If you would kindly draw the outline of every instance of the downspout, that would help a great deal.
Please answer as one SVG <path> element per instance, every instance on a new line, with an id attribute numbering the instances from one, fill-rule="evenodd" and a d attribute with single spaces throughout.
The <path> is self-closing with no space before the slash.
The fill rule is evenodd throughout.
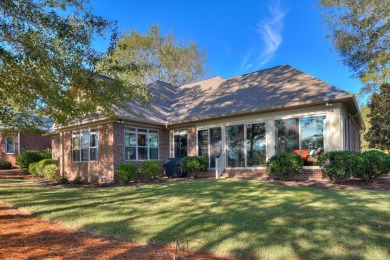
<path id="1" fill-rule="evenodd" d="M 20 154 L 21 144 L 20 140 L 21 141 L 20 131 L 18 131 L 18 154 Z"/>

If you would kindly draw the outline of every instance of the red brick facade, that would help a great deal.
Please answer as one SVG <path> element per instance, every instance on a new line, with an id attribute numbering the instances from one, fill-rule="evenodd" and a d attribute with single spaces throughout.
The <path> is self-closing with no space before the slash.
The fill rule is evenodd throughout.
<path id="1" fill-rule="evenodd" d="M 13 167 L 16 167 L 16 158 L 21 151 L 35 149 L 41 150 L 50 149 L 51 145 L 50 137 L 25 133 L 20 133 L 16 131 L 11 132 L 7 133 L 0 132 L 0 159 L 8 161 L 12 163 Z M 15 145 L 14 146 L 14 153 L 10 154 L 6 153 L 6 136 L 13 136 Z M 20 145 L 18 144 L 20 139 Z"/>
<path id="2" fill-rule="evenodd" d="M 116 170 L 122 163 L 127 162 L 140 166 L 143 161 L 125 161 L 124 146 L 124 135 L 125 127 L 135 127 L 132 125 L 122 123 L 113 122 L 89 127 L 90 128 L 98 129 L 98 161 L 82 162 L 72 162 L 72 131 L 86 128 L 75 129 L 63 131 L 57 136 L 53 136 L 51 140 L 53 149 L 53 158 L 59 158 L 61 173 L 66 176 L 71 180 L 79 176 L 85 181 L 92 182 L 116 182 L 117 180 Z M 169 157 L 170 142 L 169 144 L 169 130 L 164 128 L 148 127 L 144 127 L 147 128 L 159 130 L 159 160 L 162 166 L 168 159 Z"/>

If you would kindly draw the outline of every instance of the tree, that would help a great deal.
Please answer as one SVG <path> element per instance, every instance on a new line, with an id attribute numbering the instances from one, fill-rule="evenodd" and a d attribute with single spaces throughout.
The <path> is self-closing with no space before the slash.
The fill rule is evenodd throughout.
<path id="1" fill-rule="evenodd" d="M 162 35 L 159 26 L 153 24 L 146 34 L 141 34 L 133 29 L 128 34 L 124 33 L 123 37 L 117 41 L 117 46 L 113 53 L 104 60 L 108 66 L 127 65 L 137 65 L 142 71 L 127 71 L 120 74 L 120 78 L 125 80 L 136 78 L 140 81 L 148 83 L 153 81 L 160 80 L 177 86 L 203 79 L 207 75 L 207 70 L 204 66 L 206 59 L 206 52 L 199 49 L 198 45 L 194 42 L 184 43 L 186 42 L 178 43 L 174 34 L 170 34 Z"/>
<path id="2" fill-rule="evenodd" d="M 364 138 L 365 135 L 371 127 L 371 125 L 369 121 L 368 114 L 370 114 L 370 108 L 366 105 L 365 105 L 360 109 L 364 124 L 365 124 L 366 128 L 362 135 L 361 136 L 361 145 L 362 151 L 366 151 L 369 149 L 369 145 L 368 141 Z"/>
<path id="3" fill-rule="evenodd" d="M 330 31 L 334 46 L 340 55 L 343 63 L 351 69 L 354 76 L 359 78 L 365 85 L 361 91 L 362 95 L 377 91 L 379 86 L 390 81 L 390 1 L 386 0 L 320 0 L 320 4 L 326 11 L 323 15 Z"/>
<path id="4" fill-rule="evenodd" d="M 147 103 L 148 97 L 146 87 L 135 79 L 120 81 L 116 75 L 118 71 L 139 71 L 138 66 L 117 66 L 98 68 L 97 64 L 102 61 L 105 54 L 92 49 L 92 41 L 98 37 L 104 37 L 109 31 L 111 42 L 109 50 L 114 49 L 117 36 L 115 22 L 106 20 L 91 13 L 87 0 L 1 0 L 0 6 L 0 123 L 8 126 L 22 128 L 41 124 L 40 120 L 31 120 L 30 113 L 40 116 L 45 115 L 52 118 L 58 123 L 63 124 L 81 116 L 97 112 L 113 115 L 117 106 L 123 107 L 126 102 L 135 99 L 140 99 L 143 103 Z M 112 76 L 113 80 L 108 80 L 98 75 L 103 73 Z"/>
<path id="5" fill-rule="evenodd" d="M 369 120 L 371 127 L 365 135 L 365 139 L 369 142 L 369 147 L 378 149 L 385 150 L 390 153 L 390 96 L 390 84 L 384 84 L 380 86 L 380 92 L 372 94 L 369 106 L 370 110 L 370 114 L 368 114 Z"/>

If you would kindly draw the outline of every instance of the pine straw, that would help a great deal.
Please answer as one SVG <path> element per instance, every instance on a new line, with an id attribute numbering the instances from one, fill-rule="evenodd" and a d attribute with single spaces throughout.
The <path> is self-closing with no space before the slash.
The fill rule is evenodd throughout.
<path id="1" fill-rule="evenodd" d="M 94 235 L 78 230 L 69 228 L 59 223 L 53 223 L 34 217 L 28 213 L 17 209 L 8 204 L 0 202 L 0 259 L 229 259 L 229 257 L 220 257 L 209 254 L 180 250 L 167 246 L 143 244 L 132 242 L 124 241 L 108 237 Z"/>

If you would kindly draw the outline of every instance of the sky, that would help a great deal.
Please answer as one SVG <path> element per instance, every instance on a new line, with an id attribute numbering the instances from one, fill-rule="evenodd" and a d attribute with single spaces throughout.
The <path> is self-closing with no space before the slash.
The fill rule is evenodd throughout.
<path id="1" fill-rule="evenodd" d="M 359 80 L 351 78 L 352 73 L 342 64 L 336 51 L 332 49 L 331 39 L 326 38 L 327 33 L 325 24 L 321 18 L 321 10 L 317 6 L 317 0 L 185 0 L 90 0 L 94 14 L 100 15 L 107 19 L 118 21 L 119 32 L 129 32 L 132 28 L 144 34 L 152 24 L 159 25 L 163 33 L 173 33 L 180 40 L 197 42 L 200 48 L 207 51 L 207 60 L 206 67 L 210 68 L 209 77 L 218 76 L 228 78 L 284 64 L 288 64 L 300 70 L 327 82 L 346 91 L 357 94 L 362 86 Z M 107 47 L 107 41 L 99 40 L 94 42 L 94 48 L 104 51 Z"/>

